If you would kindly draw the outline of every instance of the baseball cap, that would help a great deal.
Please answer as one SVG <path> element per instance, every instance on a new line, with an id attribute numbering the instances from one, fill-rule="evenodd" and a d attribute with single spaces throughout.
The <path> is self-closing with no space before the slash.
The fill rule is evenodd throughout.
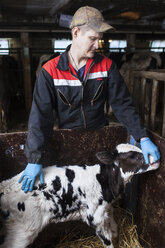
<path id="1" fill-rule="evenodd" d="M 116 29 L 107 23 L 105 21 L 103 17 L 103 16 L 99 10 L 93 7 L 85 6 L 84 7 L 80 7 L 75 13 L 72 19 L 70 26 L 71 29 L 77 26 L 84 25 L 86 24 L 88 26 L 97 32 L 104 32 L 111 29 L 111 30 L 115 30 Z"/>

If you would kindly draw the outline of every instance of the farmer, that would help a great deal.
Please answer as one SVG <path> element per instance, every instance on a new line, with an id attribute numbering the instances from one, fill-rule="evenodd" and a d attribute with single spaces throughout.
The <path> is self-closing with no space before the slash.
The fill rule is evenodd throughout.
<path id="1" fill-rule="evenodd" d="M 100 11 L 92 7 L 85 6 L 78 9 L 74 15 L 70 25 L 72 36 L 72 44 L 67 47 L 66 51 L 59 56 L 47 62 L 43 67 L 37 79 L 35 86 L 31 111 L 29 119 L 28 133 L 26 142 L 25 151 L 28 163 L 18 182 L 22 182 L 22 189 L 25 193 L 32 190 L 37 177 L 40 177 L 41 183 L 44 183 L 44 177 L 42 169 L 42 163 L 43 153 L 47 143 L 52 133 L 54 124 L 54 109 L 58 118 L 59 128 L 64 129 L 79 129 L 77 128 L 92 129 L 101 128 L 109 124 L 104 114 L 104 105 L 107 99 L 111 106 L 116 117 L 127 129 L 129 134 L 133 136 L 135 140 L 140 141 L 142 151 L 147 165 L 149 154 L 153 156 L 155 161 L 160 159 L 160 155 L 158 149 L 152 142 L 147 135 L 146 128 L 142 126 L 138 114 L 137 114 L 131 98 L 124 82 L 114 62 L 105 56 L 95 53 L 99 46 L 99 41 L 102 37 L 105 31 L 115 29 L 107 23 L 106 23 Z"/>

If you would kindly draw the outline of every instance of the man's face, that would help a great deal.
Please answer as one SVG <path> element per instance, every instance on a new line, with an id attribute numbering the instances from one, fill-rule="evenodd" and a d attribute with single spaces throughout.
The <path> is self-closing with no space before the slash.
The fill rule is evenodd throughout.
<path id="1" fill-rule="evenodd" d="M 77 41 L 77 46 L 80 52 L 82 57 L 87 58 L 92 58 L 94 56 L 95 52 L 99 47 L 99 40 L 102 38 L 103 34 L 101 33 L 99 33 L 91 29 L 85 31 L 80 29 L 77 36 L 76 43 Z"/>

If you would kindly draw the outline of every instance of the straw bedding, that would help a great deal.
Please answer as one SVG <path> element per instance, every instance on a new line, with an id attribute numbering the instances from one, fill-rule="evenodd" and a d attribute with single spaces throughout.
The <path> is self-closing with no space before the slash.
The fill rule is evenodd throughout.
<path id="1" fill-rule="evenodd" d="M 119 234 L 118 239 L 114 239 L 113 242 L 115 248 L 143 248 L 145 247 L 140 244 L 142 240 L 144 245 L 144 243 L 145 243 L 147 247 L 151 247 L 150 244 L 138 237 L 137 228 L 137 227 L 134 223 L 133 217 L 131 213 L 119 207 L 117 207 L 114 214 L 116 221 L 118 224 L 119 230 Z M 57 242 L 45 243 L 43 243 L 34 247 L 38 248 L 90 248 L 104 248 L 104 247 L 98 237 L 93 235 L 91 236 L 84 235 L 82 236 L 78 230 L 78 228 L 75 228 L 69 231 L 68 231 L 60 237 L 58 244 L 54 244 Z"/>

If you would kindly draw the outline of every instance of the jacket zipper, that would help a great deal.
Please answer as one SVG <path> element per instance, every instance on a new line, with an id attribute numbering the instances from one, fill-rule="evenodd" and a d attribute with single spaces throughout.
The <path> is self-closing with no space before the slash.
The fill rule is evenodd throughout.
<path id="1" fill-rule="evenodd" d="M 57 90 L 60 97 L 63 102 L 63 103 L 71 108 L 72 106 L 69 102 L 68 100 L 62 92 L 58 89 L 59 90 Z"/>
<path id="2" fill-rule="evenodd" d="M 103 81 L 99 86 L 92 100 L 91 99 L 91 104 L 93 107 L 94 101 L 96 101 L 98 99 L 102 92 L 103 88 Z"/>
<path id="3" fill-rule="evenodd" d="M 82 83 L 82 96 L 81 109 L 84 121 L 84 126 L 86 130 L 87 127 L 86 120 L 83 104 L 84 94 L 84 90 L 89 74 L 89 72 L 94 63 L 95 62 L 92 62 L 87 72 L 85 80 L 83 85 Z"/>
<path id="4" fill-rule="evenodd" d="M 84 90 L 84 86 L 82 82 L 80 80 L 82 87 L 82 94 L 81 107 L 82 116 L 83 116 L 84 126 L 85 130 L 87 128 L 85 115 L 83 107 L 83 98 Z M 69 67 L 70 72 L 72 75 L 73 76 L 78 79 L 79 78 L 75 76 L 77 75 L 74 75 L 70 69 Z"/>
<path id="5" fill-rule="evenodd" d="M 82 85 L 82 94 L 81 109 L 82 113 L 84 122 L 84 127 L 86 130 L 87 127 L 85 114 L 83 104 L 84 94 L 84 90 L 89 74 L 89 72 L 94 63 L 95 62 L 92 62 L 87 72 L 85 79 L 84 84 L 80 81 Z M 69 69 L 70 71 L 73 76 L 77 78 L 71 71 L 69 67 Z"/>

